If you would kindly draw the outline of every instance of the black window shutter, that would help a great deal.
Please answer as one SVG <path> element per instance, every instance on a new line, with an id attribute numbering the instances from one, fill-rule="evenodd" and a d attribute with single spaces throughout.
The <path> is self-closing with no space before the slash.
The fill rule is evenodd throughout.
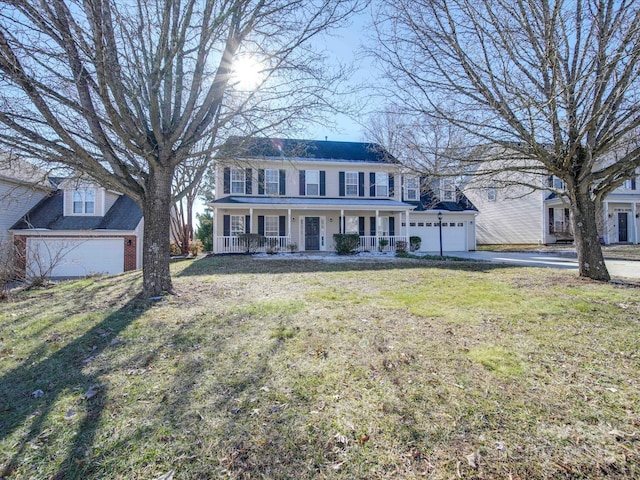
<path id="1" fill-rule="evenodd" d="M 370 216 L 370 235 L 372 236 L 376 236 L 376 217 L 372 216 L 371 218 Z"/>
<path id="2" fill-rule="evenodd" d="M 224 215 L 223 218 L 223 236 L 227 237 L 230 236 L 230 215 Z"/>
<path id="3" fill-rule="evenodd" d="M 388 186 L 388 191 L 389 197 L 393 197 L 394 195 L 395 181 L 394 176 L 393 174 L 389 174 L 388 179 L 389 183 Z"/>
<path id="4" fill-rule="evenodd" d="M 260 236 L 264 236 L 265 232 L 265 218 L 263 215 L 259 215 L 258 218 L 258 233 Z"/>
<path id="5" fill-rule="evenodd" d="M 391 236 L 395 236 L 395 217 L 391 216 L 390 218 L 389 216 L 389 235 Z"/>
<path id="6" fill-rule="evenodd" d="M 339 218 L 339 233 L 342 234 L 343 234 L 345 230 L 344 227 L 344 218 L 345 217 L 341 216 Z"/>
<path id="7" fill-rule="evenodd" d="M 225 167 L 224 170 L 223 177 L 223 193 L 226 194 L 230 194 L 231 173 L 229 167 Z"/>
<path id="8" fill-rule="evenodd" d="M 251 224 L 250 226 L 251 220 L 251 216 L 249 215 L 245 215 L 245 233 L 251 233 Z"/>
<path id="9" fill-rule="evenodd" d="M 279 172 L 279 194 L 282 195 L 286 195 L 286 170 L 282 169 Z"/>
<path id="10" fill-rule="evenodd" d="M 245 192 L 248 196 L 252 194 L 252 176 L 253 176 L 252 172 L 252 168 L 246 168 L 245 171 Z"/>
<path id="11" fill-rule="evenodd" d="M 299 175 L 299 195 L 301 196 L 305 196 L 306 192 L 306 181 L 305 170 L 300 170 Z"/>
<path id="12" fill-rule="evenodd" d="M 548 185 L 549 187 L 553 187 L 553 176 L 549 176 L 548 179 Z"/>
<path id="13" fill-rule="evenodd" d="M 370 197 L 374 197 L 376 196 L 375 185 L 376 182 L 375 177 L 375 173 L 371 171 L 369 176 L 370 178 Z"/>
<path id="14" fill-rule="evenodd" d="M 339 171 L 339 196 L 343 197 L 344 195 L 345 197 L 345 172 L 341 171 L 340 173 Z"/>
<path id="15" fill-rule="evenodd" d="M 286 234 L 286 216 L 279 216 L 279 236 L 285 236 Z"/>
<path id="16" fill-rule="evenodd" d="M 360 236 L 364 236 L 365 234 L 365 217 L 359 217 L 359 234 Z"/>
<path id="17" fill-rule="evenodd" d="M 264 169 L 259 169 L 258 172 L 258 194 L 260 195 L 264 195 L 265 191 L 265 184 L 264 186 L 265 178 L 265 173 Z"/>
<path id="18" fill-rule="evenodd" d="M 637 182 L 636 178 L 632 178 L 631 181 L 631 190 L 636 190 L 637 188 Z"/>
<path id="19" fill-rule="evenodd" d="M 554 210 L 553 208 L 549 208 L 549 233 L 553 233 L 554 229 Z"/>
<path id="20" fill-rule="evenodd" d="M 326 172 L 324 171 L 320 171 L 320 196 L 326 196 Z"/>
<path id="21" fill-rule="evenodd" d="M 567 208 L 565 208 L 564 211 L 565 223 L 568 225 L 570 221 L 570 210 Z"/>
<path id="22" fill-rule="evenodd" d="M 361 198 L 365 196 L 365 176 L 364 172 L 359 172 L 358 175 L 358 194 Z"/>

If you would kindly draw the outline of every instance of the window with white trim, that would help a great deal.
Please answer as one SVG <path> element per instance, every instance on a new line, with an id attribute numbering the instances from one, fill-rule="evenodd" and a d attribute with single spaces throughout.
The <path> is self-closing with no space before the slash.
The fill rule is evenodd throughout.
<path id="1" fill-rule="evenodd" d="M 264 180 L 265 184 L 264 186 L 264 190 L 267 195 L 275 195 L 279 194 L 279 171 L 276 169 L 265 169 L 264 174 Z"/>
<path id="2" fill-rule="evenodd" d="M 237 236 L 241 235 L 245 233 L 245 216 L 241 215 L 230 215 L 230 236 Z"/>
<path id="3" fill-rule="evenodd" d="M 440 201 L 455 201 L 455 185 L 453 179 L 445 178 L 446 179 L 441 179 L 440 184 Z"/>
<path id="4" fill-rule="evenodd" d="M 386 236 L 390 235 L 389 224 L 389 217 L 378 217 L 377 228 L 376 232 L 378 236 Z"/>
<path id="5" fill-rule="evenodd" d="M 497 190 L 495 186 L 491 186 L 487 187 L 487 200 L 491 202 L 495 202 L 497 198 Z"/>
<path id="6" fill-rule="evenodd" d="M 552 180 L 552 187 L 555 189 L 561 190 L 565 190 L 566 189 L 564 181 L 559 178 L 553 175 Z"/>
<path id="7" fill-rule="evenodd" d="M 269 215 L 264 217 L 264 236 L 268 237 L 272 237 L 279 236 L 279 217 L 277 216 Z"/>
<path id="8" fill-rule="evenodd" d="M 388 197 L 388 193 L 389 191 L 388 186 L 389 178 L 388 173 L 384 172 L 375 172 L 375 193 L 376 197 Z"/>
<path id="9" fill-rule="evenodd" d="M 350 234 L 359 234 L 359 217 L 357 216 L 346 216 L 345 219 L 345 233 Z"/>
<path id="10" fill-rule="evenodd" d="M 319 170 L 306 170 L 305 175 L 305 187 L 306 195 L 311 196 L 319 196 Z"/>
<path id="11" fill-rule="evenodd" d="M 405 178 L 405 200 L 418 200 L 419 196 L 418 194 L 419 188 L 419 182 L 418 177 L 410 176 Z"/>
<path id="12" fill-rule="evenodd" d="M 246 173 L 244 169 L 238 168 L 231 168 L 231 194 L 244 194 L 246 186 Z"/>
<path id="13" fill-rule="evenodd" d="M 359 183 L 358 180 L 358 172 L 345 172 L 345 196 L 358 196 Z"/>
<path id="14" fill-rule="evenodd" d="M 91 214 L 95 213 L 95 189 L 77 189 L 72 192 L 73 198 L 73 214 Z"/>

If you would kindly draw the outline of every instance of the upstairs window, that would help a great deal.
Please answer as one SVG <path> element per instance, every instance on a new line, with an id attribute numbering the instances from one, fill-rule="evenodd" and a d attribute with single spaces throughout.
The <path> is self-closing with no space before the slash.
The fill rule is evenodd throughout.
<path id="1" fill-rule="evenodd" d="M 555 189 L 561 190 L 565 190 L 565 183 L 559 178 L 555 176 L 552 176 L 552 187 Z"/>
<path id="2" fill-rule="evenodd" d="M 407 177 L 405 181 L 405 194 L 406 200 L 418 200 L 419 196 L 418 194 L 419 188 L 419 183 L 417 177 Z"/>
<path id="3" fill-rule="evenodd" d="M 231 168 L 231 194 L 245 194 L 245 187 L 246 177 L 245 170 L 240 168 Z"/>
<path id="4" fill-rule="evenodd" d="M 345 192 L 346 196 L 358 196 L 358 189 L 359 185 L 358 180 L 358 172 L 345 172 Z"/>
<path id="5" fill-rule="evenodd" d="M 487 200 L 491 202 L 495 202 L 497 198 L 497 190 L 495 186 L 491 186 L 487 187 Z"/>
<path id="6" fill-rule="evenodd" d="M 636 178 L 634 178 L 632 179 L 626 180 L 623 184 L 623 188 L 629 190 L 636 190 L 637 188 L 637 182 Z"/>
<path id="7" fill-rule="evenodd" d="M 73 214 L 91 214 L 95 213 L 95 189 L 78 189 L 73 191 Z"/>
<path id="8" fill-rule="evenodd" d="M 449 178 L 440 180 L 440 201 L 455 201 L 455 185 L 453 179 L 447 179 Z"/>
<path id="9" fill-rule="evenodd" d="M 264 179 L 265 185 L 265 193 L 268 195 L 279 195 L 279 171 L 276 169 L 265 169 Z"/>
<path id="10" fill-rule="evenodd" d="M 389 193 L 389 177 L 388 173 L 384 172 L 375 172 L 375 197 L 388 197 Z"/>
<path id="11" fill-rule="evenodd" d="M 319 171 L 315 170 L 307 170 L 305 173 L 306 195 L 311 196 L 319 196 L 320 192 L 319 179 Z"/>

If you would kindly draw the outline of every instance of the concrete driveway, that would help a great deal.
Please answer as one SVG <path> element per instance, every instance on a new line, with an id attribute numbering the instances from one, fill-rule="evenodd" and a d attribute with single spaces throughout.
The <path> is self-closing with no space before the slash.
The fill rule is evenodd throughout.
<path id="1" fill-rule="evenodd" d="M 506 252 L 477 251 L 473 252 L 461 252 L 451 253 L 450 255 L 459 257 L 517 266 L 524 266 L 558 268 L 578 271 L 578 265 L 575 253 L 571 252 L 556 252 L 552 253 L 530 252 Z M 624 260 L 605 260 L 606 265 L 611 276 L 614 278 L 624 277 L 625 278 L 640 279 L 640 261 Z"/>

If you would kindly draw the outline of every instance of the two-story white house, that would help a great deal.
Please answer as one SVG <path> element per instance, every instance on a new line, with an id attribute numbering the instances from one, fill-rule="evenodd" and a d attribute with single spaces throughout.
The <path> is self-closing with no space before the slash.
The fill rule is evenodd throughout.
<path id="1" fill-rule="evenodd" d="M 209 203 L 214 219 L 214 253 L 247 252 L 247 234 L 255 234 L 264 239 L 256 250 L 334 251 L 333 234 L 352 233 L 360 235 L 360 251 L 395 251 L 399 241 L 408 242 L 411 236 L 421 236 L 421 251 L 438 251 L 441 230 L 443 251 L 458 251 L 475 249 L 475 209 L 455 188 L 452 182 L 443 182 L 441 191 L 425 190 L 419 178 L 403 174 L 403 167 L 379 145 L 369 143 L 260 138 L 244 140 L 232 136 L 221 149 L 216 162 L 216 186 L 215 199 Z"/>
<path id="2" fill-rule="evenodd" d="M 564 186 L 561 180 L 550 175 L 545 179 L 531 177 L 528 183 L 541 185 L 539 190 L 515 184 L 502 189 L 486 181 L 480 184 L 474 183 L 465 193 L 479 209 L 477 221 L 478 244 L 549 244 L 573 242 L 573 235 L 568 200 L 560 194 Z M 607 196 L 598 207 L 598 227 L 603 244 L 639 243 L 640 235 L 640 191 L 637 177 L 626 181 L 623 185 Z M 546 185 L 554 190 L 545 190 Z"/>

